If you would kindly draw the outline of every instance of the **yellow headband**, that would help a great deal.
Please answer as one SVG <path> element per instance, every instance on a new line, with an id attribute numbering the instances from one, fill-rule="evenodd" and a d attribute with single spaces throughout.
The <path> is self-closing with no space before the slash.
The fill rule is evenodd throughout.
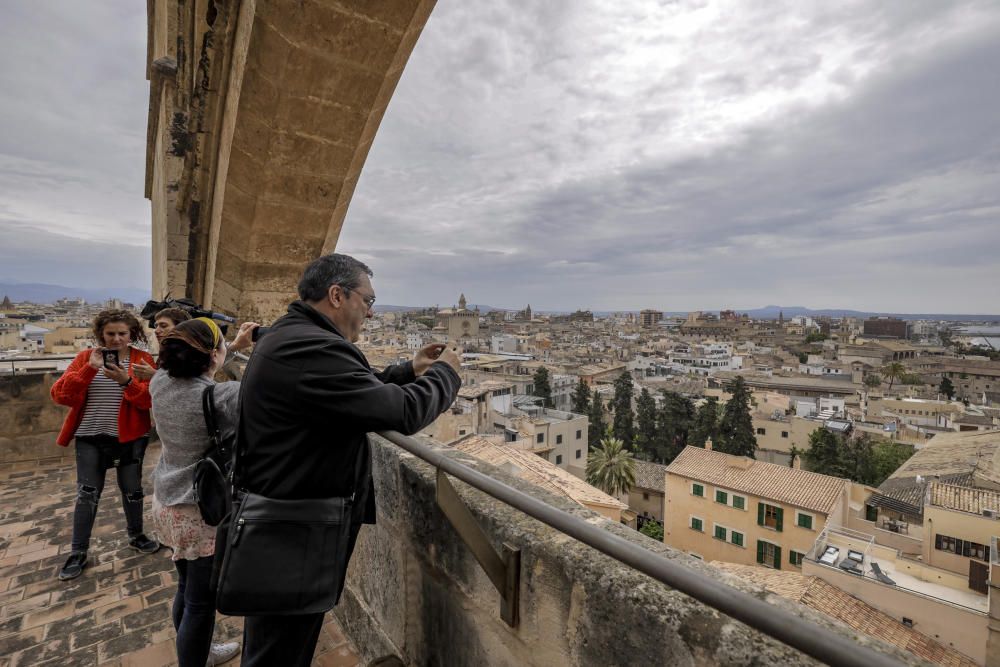
<path id="1" fill-rule="evenodd" d="M 218 348 L 220 340 L 222 336 L 221 331 L 215 321 L 206 317 L 200 317 L 195 319 L 206 323 L 212 331 L 213 337 L 213 349 Z"/>

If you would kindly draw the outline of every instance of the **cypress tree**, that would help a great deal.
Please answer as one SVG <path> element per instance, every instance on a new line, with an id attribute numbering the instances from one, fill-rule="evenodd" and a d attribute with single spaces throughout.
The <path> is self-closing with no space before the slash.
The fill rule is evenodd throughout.
<path id="1" fill-rule="evenodd" d="M 654 448 L 657 433 L 656 414 L 656 406 L 654 398 L 647 389 L 643 387 L 637 400 L 637 428 L 636 445 L 637 451 L 642 452 L 645 457 L 652 458 L 655 454 Z"/>
<path id="2" fill-rule="evenodd" d="M 742 376 L 737 376 L 728 388 L 731 396 L 725 407 L 718 431 L 718 450 L 729 454 L 754 458 L 757 446 L 750 410 L 750 394 Z"/>
<path id="3" fill-rule="evenodd" d="M 582 415 L 588 415 L 590 408 L 590 392 L 586 383 L 580 378 L 572 396 L 572 412 Z"/>
<path id="4" fill-rule="evenodd" d="M 552 397 L 552 392 L 549 373 L 545 367 L 541 366 L 536 371 L 533 377 L 533 384 L 534 386 L 533 395 L 543 398 L 543 406 L 549 408 L 555 407 Z"/>
<path id="5" fill-rule="evenodd" d="M 632 403 L 634 388 L 631 375 L 625 370 L 614 382 L 614 395 L 612 401 L 613 418 L 612 429 L 614 437 L 620 439 L 629 450 L 633 447 L 635 438 L 635 431 L 634 416 L 632 408 Z"/>
<path id="6" fill-rule="evenodd" d="M 597 446 L 604 435 L 606 428 L 606 424 L 604 418 L 604 412 L 602 399 L 596 387 L 593 392 L 592 399 L 590 403 L 588 415 L 589 420 L 588 433 L 588 444 L 591 448 Z"/>

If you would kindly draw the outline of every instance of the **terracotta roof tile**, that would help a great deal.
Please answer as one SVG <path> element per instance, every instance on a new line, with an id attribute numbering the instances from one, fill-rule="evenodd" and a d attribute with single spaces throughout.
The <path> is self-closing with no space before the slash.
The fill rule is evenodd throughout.
<path id="1" fill-rule="evenodd" d="M 668 466 L 667 472 L 714 485 L 822 513 L 829 514 L 843 493 L 848 480 L 731 455 L 689 446 Z"/>
<path id="2" fill-rule="evenodd" d="M 665 474 L 668 466 L 664 465 L 640 460 L 634 460 L 635 482 L 636 487 L 648 489 L 662 493 L 665 493 Z"/>
<path id="3" fill-rule="evenodd" d="M 931 505 L 975 514 L 981 515 L 983 510 L 1000 511 L 1000 492 L 979 488 L 974 488 L 934 482 L 931 486 L 930 497 Z"/>
<path id="4" fill-rule="evenodd" d="M 719 562 L 712 562 L 715 567 L 758 584 L 782 597 L 798 602 L 836 619 L 855 630 L 903 649 L 930 662 L 948 667 L 972 667 L 978 663 L 957 651 L 942 644 L 912 628 L 908 628 L 895 619 L 842 590 L 816 577 L 802 575 L 796 572 L 782 571 L 761 567 Z"/>

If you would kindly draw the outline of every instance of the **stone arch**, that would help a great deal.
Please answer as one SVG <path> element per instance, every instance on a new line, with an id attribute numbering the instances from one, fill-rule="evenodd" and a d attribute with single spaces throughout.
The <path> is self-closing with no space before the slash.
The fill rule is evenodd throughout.
<path id="1" fill-rule="evenodd" d="M 147 141 L 146 195 L 152 203 L 153 296 L 187 296 L 216 310 L 267 321 L 279 315 L 295 293 L 295 283 L 305 262 L 334 249 L 364 162 L 402 71 L 435 3 L 431 0 L 393 0 L 389 2 L 340 2 L 333 0 L 166 0 L 149 3 L 147 73 L 151 85 Z"/>

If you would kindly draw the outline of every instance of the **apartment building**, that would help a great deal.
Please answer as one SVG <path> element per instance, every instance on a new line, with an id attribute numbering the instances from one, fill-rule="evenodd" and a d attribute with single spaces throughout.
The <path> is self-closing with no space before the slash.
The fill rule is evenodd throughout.
<path id="1" fill-rule="evenodd" d="M 813 546 L 819 533 L 829 521 L 840 524 L 847 520 L 851 481 L 694 447 L 686 447 L 668 467 L 665 484 L 664 543 L 704 559 L 746 564 L 757 564 L 777 569 L 800 568 L 803 557 Z"/>
<path id="2" fill-rule="evenodd" d="M 968 588 L 984 594 L 988 592 L 987 584 L 989 567 L 991 539 L 1000 534 L 1000 491 L 935 482 L 929 485 L 924 506 L 924 524 L 923 563 L 968 577 Z"/>
<path id="3" fill-rule="evenodd" d="M 647 461 L 634 460 L 635 484 L 629 492 L 628 497 L 628 507 L 640 517 L 653 520 L 662 523 L 664 513 L 665 481 L 667 466 Z"/>

